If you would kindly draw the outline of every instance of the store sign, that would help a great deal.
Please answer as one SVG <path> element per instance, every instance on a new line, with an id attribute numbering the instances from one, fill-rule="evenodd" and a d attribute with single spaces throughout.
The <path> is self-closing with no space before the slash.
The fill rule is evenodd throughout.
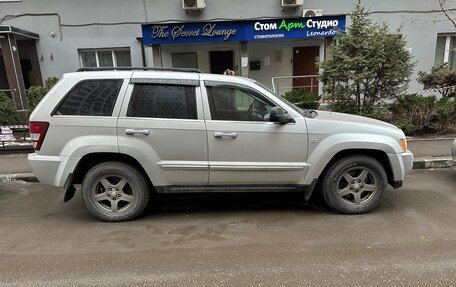
<path id="1" fill-rule="evenodd" d="M 336 35 L 337 31 L 345 31 L 346 16 L 336 16 L 334 17 L 324 17 L 302 18 L 237 21 L 204 22 L 190 23 L 160 24 L 150 24 L 142 26 L 143 40 L 145 45 L 160 44 L 167 44 L 209 42 L 225 42 L 280 39 L 298 39 L 318 37 L 331 37 Z"/>

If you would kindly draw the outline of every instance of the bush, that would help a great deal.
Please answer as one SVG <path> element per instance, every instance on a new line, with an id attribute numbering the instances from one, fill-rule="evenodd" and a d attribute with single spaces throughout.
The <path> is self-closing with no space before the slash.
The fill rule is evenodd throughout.
<path id="1" fill-rule="evenodd" d="M 28 100 L 28 114 L 30 115 L 36 107 L 38 104 L 47 93 L 59 80 L 58 78 L 54 77 L 49 77 L 45 82 L 44 88 L 43 86 L 32 86 L 29 88 L 27 96 Z"/>
<path id="2" fill-rule="evenodd" d="M 19 119 L 14 105 L 12 100 L 4 93 L 0 91 L 0 125 L 8 125 L 19 124 Z"/>
<path id="3" fill-rule="evenodd" d="M 442 88 L 454 86 L 456 85 L 456 70 L 449 68 L 447 63 L 442 64 L 442 65 L 432 68 L 430 74 L 423 71 L 418 72 L 418 82 L 424 85 L 424 89 L 440 89 L 439 92 L 443 97 L 454 97 L 455 95 L 454 89 L 442 89 Z"/>
<path id="4" fill-rule="evenodd" d="M 418 133 L 424 133 L 428 132 L 437 133 L 448 133 L 456 130 L 456 103 L 453 99 L 445 98 L 438 100 L 433 96 L 422 96 L 415 94 L 411 94 L 398 97 L 391 107 L 392 119 L 391 118 L 392 123 L 399 127 L 408 135 L 414 135 Z"/>
<path id="5" fill-rule="evenodd" d="M 48 90 L 44 87 L 40 86 L 31 86 L 28 91 L 27 97 L 28 99 L 28 114 L 30 115 L 35 108 L 42 99 L 46 94 Z"/>
<path id="6" fill-rule="evenodd" d="M 44 86 L 47 90 L 48 92 L 59 80 L 59 78 L 55 77 L 49 77 L 49 78 L 45 80 L 45 84 Z"/>
<path id="7" fill-rule="evenodd" d="M 456 132 L 456 99 L 450 99 L 446 97 L 441 99 L 437 101 L 437 112 L 434 119 L 432 128 L 438 133 L 449 133 Z"/>
<path id="8" fill-rule="evenodd" d="M 319 107 L 319 103 L 318 101 L 322 98 L 321 97 L 315 94 L 311 93 L 308 92 L 303 89 L 294 89 L 284 94 L 283 97 L 297 106 L 301 108 L 308 109 L 318 109 Z"/>

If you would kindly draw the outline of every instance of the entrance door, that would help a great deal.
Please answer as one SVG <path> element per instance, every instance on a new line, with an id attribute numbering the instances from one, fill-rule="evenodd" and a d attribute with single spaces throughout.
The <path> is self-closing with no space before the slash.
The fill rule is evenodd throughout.
<path id="1" fill-rule="evenodd" d="M 24 81 L 25 88 L 28 89 L 29 89 L 31 85 L 30 78 L 30 73 L 32 72 L 32 68 L 31 61 L 28 59 L 20 59 L 21 68 Z"/>
<path id="2" fill-rule="evenodd" d="M 318 75 L 319 70 L 316 64 L 316 58 L 319 57 L 320 47 L 318 46 L 311 46 L 307 47 L 293 47 L 293 76 L 299 76 Z M 303 89 L 308 92 L 318 93 L 318 77 L 310 77 L 306 78 L 293 78 L 293 89 Z"/>
<path id="3" fill-rule="evenodd" d="M 227 69 L 234 70 L 234 55 L 233 50 L 228 50 L 226 51 L 210 51 L 210 57 L 211 73 L 218 74 L 223 74 L 223 72 Z"/>

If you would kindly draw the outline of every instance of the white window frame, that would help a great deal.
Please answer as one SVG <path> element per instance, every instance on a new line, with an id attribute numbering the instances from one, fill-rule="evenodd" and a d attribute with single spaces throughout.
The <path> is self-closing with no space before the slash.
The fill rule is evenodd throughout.
<path id="1" fill-rule="evenodd" d="M 451 48 L 451 38 L 455 36 L 453 35 L 446 35 L 445 43 L 444 58 L 443 62 L 445 63 L 449 63 Z"/>
<path id="2" fill-rule="evenodd" d="M 99 66 L 100 68 L 98 52 L 111 52 L 113 64 L 113 67 L 117 67 L 117 60 L 115 54 L 115 52 L 128 51 L 130 54 L 130 63 L 131 61 L 131 53 L 130 48 L 103 48 L 101 49 L 78 49 L 80 64 L 81 67 L 84 67 L 82 57 L 82 53 L 87 52 L 95 52 L 96 65 L 97 69 Z"/>

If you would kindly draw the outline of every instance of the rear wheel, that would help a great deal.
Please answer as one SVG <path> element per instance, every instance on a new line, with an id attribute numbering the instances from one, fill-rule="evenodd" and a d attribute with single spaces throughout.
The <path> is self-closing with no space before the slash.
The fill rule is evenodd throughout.
<path id="1" fill-rule="evenodd" d="M 143 212 L 149 201 L 149 190 L 147 182 L 142 174 L 132 167 L 126 164 L 118 162 L 106 162 L 93 167 L 85 176 L 82 185 L 82 197 L 85 204 L 89 211 L 98 218 L 105 221 L 124 221 L 133 219 L 137 217 Z"/>
<path id="2" fill-rule="evenodd" d="M 322 194 L 325 201 L 332 209 L 341 213 L 350 214 L 360 214 L 369 212 L 378 206 L 387 187 L 387 175 L 382 165 L 375 159 L 367 156 L 360 155 L 344 158 L 336 162 L 330 167 L 323 180 L 322 190 Z"/>

